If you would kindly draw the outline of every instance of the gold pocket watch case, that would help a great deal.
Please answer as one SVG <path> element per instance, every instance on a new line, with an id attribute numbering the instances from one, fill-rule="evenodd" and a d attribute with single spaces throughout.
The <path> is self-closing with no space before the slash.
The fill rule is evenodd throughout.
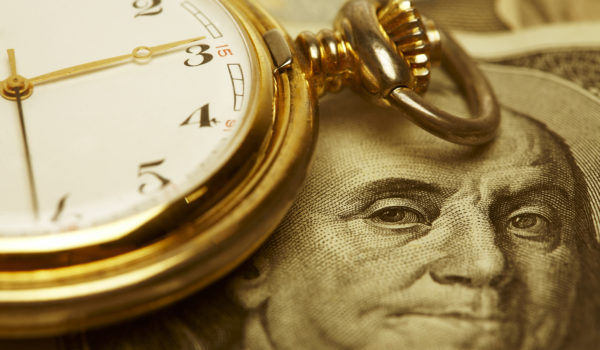
<path id="1" fill-rule="evenodd" d="M 148 53 L 157 44 L 204 36 L 198 43 L 187 43 L 139 64 L 133 60 L 78 72 L 48 81 L 22 78 L 33 86 L 20 100 L 25 123 L 36 199 L 29 200 L 34 189 L 25 187 L 13 196 L 21 196 L 24 205 L 12 205 L 6 198 L 1 220 L 14 225 L 0 225 L 0 335 L 13 337 L 52 334 L 91 327 L 140 314 L 180 298 L 209 283 L 237 265 L 257 247 L 275 227 L 294 198 L 308 166 L 313 140 L 314 100 L 297 64 L 290 64 L 284 36 L 271 38 L 271 44 L 281 50 L 277 67 L 262 34 L 279 26 L 252 3 L 244 1 L 225 2 L 188 0 L 155 2 L 159 6 L 142 8 L 142 1 L 114 6 L 100 1 L 91 7 L 71 0 L 52 21 L 64 21 L 55 32 L 77 25 L 91 34 L 84 43 L 71 36 L 54 40 L 75 42 L 72 49 L 80 51 L 103 44 L 94 41 L 109 35 L 128 37 L 119 44 L 103 45 L 102 54 L 76 54 L 65 44 L 46 55 L 56 56 L 56 65 L 47 64 L 48 70 L 121 53 L 128 43 L 147 44 Z M 42 39 L 52 19 L 47 19 L 16 40 L 3 35 L 3 46 L 11 45 L 14 65 L 5 61 L 5 76 L 29 77 L 38 73 L 34 59 L 25 58 L 46 47 L 21 43 L 31 35 Z M 9 31 L 10 25 L 31 12 L 56 11 L 57 4 L 23 3 L 3 10 L 2 33 Z M 126 82 L 128 86 L 120 90 L 133 96 L 119 99 L 116 108 L 106 108 L 112 94 L 94 95 L 97 84 L 108 90 Z M 94 27 L 95 18 L 116 11 L 124 12 L 112 20 L 115 31 L 93 35 L 106 28 Z M 17 100 L 1 99 L 3 119 L 19 120 Z M 48 154 L 43 148 L 69 135 L 75 135 L 62 155 Z M 122 171 L 105 155 L 113 149 L 104 143 L 122 143 L 111 157 L 131 158 Z M 123 187 L 122 182 L 133 185 L 129 196 L 113 190 L 110 196 L 87 187 Z M 44 188 L 45 177 L 69 176 L 63 172 L 79 172 L 70 182 L 56 180 L 51 191 Z M 122 122 L 93 125 L 99 113 L 87 109 L 107 109 L 105 118 L 119 118 Z M 88 181 L 93 162 L 114 168 Z M 35 123 L 42 118 L 53 119 L 53 125 L 42 134 Z M 176 86 L 155 86 L 151 84 L 169 84 L 167 74 L 181 70 Z M 23 151 L 7 155 L 16 163 L 28 163 Z M 167 166 L 171 158 L 183 153 L 183 165 Z M 165 36 L 164 26 L 186 27 Z M 128 152 L 131 147 L 151 147 L 149 152 Z M 109 212 L 101 217 L 85 218 L 96 210 Z M 150 132 L 155 139 L 146 141 L 136 134 Z M 152 108 L 139 107 L 127 108 L 124 104 L 152 104 Z M 129 130 L 115 137 L 116 124 Z M 82 154 L 79 142 L 93 143 Z M 82 118 L 88 121 L 73 126 L 72 118 Z M 72 87 L 89 91 L 75 96 Z M 26 143 L 15 137 L 15 149 Z M 49 167 L 43 157 L 51 158 L 54 164 Z M 49 200 L 58 190 L 65 194 Z M 143 158 L 140 154 L 152 152 L 156 155 Z M 169 108 L 177 104 L 189 104 L 183 108 Z M 55 106 L 71 99 L 71 105 Z M 77 135 L 88 133 L 83 142 Z M 203 152 L 195 159 L 188 155 Z M 84 163 L 73 162 L 78 156 Z M 135 115 L 141 109 L 145 116 Z"/>
<path id="2" fill-rule="evenodd" d="M 0 6 L 0 42 L 6 50 L 0 70 L 3 79 L 0 94 L 0 155 L 4 163 L 0 203 L 0 337 L 44 336 L 90 328 L 136 316 L 183 298 L 229 272 L 253 252 L 274 229 L 292 203 L 308 169 L 316 132 L 316 97 L 349 85 L 380 104 L 397 107 L 408 117 L 426 129 L 455 143 L 482 144 L 493 138 L 498 122 L 498 106 L 486 80 L 449 36 L 440 52 L 440 35 L 407 1 L 351 0 L 341 11 L 334 30 L 302 35 L 293 43 L 281 27 L 250 0 L 171 0 L 100 2 L 24 0 Z M 439 57 L 464 89 L 476 119 L 457 118 L 433 107 L 418 95 L 426 90 L 432 65 Z"/>

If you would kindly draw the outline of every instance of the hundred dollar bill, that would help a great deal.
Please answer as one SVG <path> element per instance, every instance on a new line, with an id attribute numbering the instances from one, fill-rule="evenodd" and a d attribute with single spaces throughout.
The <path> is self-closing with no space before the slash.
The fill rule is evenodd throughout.
<path id="1" fill-rule="evenodd" d="M 405 121 L 401 112 L 372 106 L 348 91 L 321 100 L 320 133 L 312 171 L 295 205 L 272 237 L 247 263 L 215 285 L 175 305 L 130 322 L 68 336 L 31 341 L 0 341 L 0 349 L 99 350 L 300 349 L 508 349 L 593 350 L 600 342 L 600 100 L 596 90 L 600 84 L 596 66 L 578 57 L 598 58 L 600 43 L 592 34 L 582 39 L 581 33 L 599 33 L 597 24 L 582 24 L 575 27 L 567 25 L 493 34 L 455 33 L 470 53 L 479 58 L 502 106 L 502 125 L 497 140 L 480 148 L 456 146 L 434 138 Z M 441 70 L 436 70 L 427 98 L 445 110 L 464 115 L 469 113 L 460 91 Z M 293 14 L 288 6 L 273 10 Z"/>
<path id="2" fill-rule="evenodd" d="M 500 35 L 483 35 L 471 32 L 454 32 L 470 54 L 480 60 L 507 65 L 534 69 L 554 74 L 580 86 L 596 96 L 600 96 L 600 35 L 600 22 L 590 22 L 586 23 L 574 23 L 536 27 Z"/>
<path id="3" fill-rule="evenodd" d="M 518 29 L 535 26 L 542 24 L 565 22 L 575 22 L 596 21 L 600 20 L 600 2 L 593 0 L 573 0 L 569 1 L 559 0 L 496 0 L 495 8 L 498 15 L 505 24 L 512 29 Z"/>
<path id="4" fill-rule="evenodd" d="M 574 0 L 570 1 L 558 0 L 417 0 L 415 2 L 424 14 L 436 20 L 439 25 L 448 28 L 479 32 L 489 32 L 521 29 L 556 23 L 596 21 L 600 20 L 600 3 L 596 0 Z"/>
<path id="5" fill-rule="evenodd" d="M 422 13 L 435 19 L 437 23 L 445 27 L 474 31 L 494 31 L 505 30 L 509 28 L 502 20 L 495 6 L 495 0 L 453 0 L 449 8 L 449 0 L 416 0 L 414 2 Z M 330 0 L 326 1 L 304 0 L 257 0 L 279 20 L 283 23 L 290 33 L 295 35 L 304 30 L 316 31 L 330 26 L 339 8 L 344 4 L 346 0 Z"/>
<path id="6" fill-rule="evenodd" d="M 573 0 L 569 1 L 559 0 L 414 0 L 420 11 L 435 20 L 437 24 L 445 28 L 476 32 L 491 32 L 513 30 L 553 23 L 600 21 L 600 3 L 596 0 Z M 330 25 L 338 10 L 345 0 L 329 0 L 325 1 L 305 0 L 256 0 L 279 19 L 293 35 L 297 34 L 303 30 L 310 30 L 315 31 Z"/>
<path id="7" fill-rule="evenodd" d="M 295 35 L 305 30 L 316 31 L 330 26 L 338 11 L 346 0 L 329 0 L 325 1 L 305 0 L 300 0 L 296 1 L 290 0 L 258 0 L 257 3 L 261 4 L 270 13 L 281 22 L 291 35 Z"/>

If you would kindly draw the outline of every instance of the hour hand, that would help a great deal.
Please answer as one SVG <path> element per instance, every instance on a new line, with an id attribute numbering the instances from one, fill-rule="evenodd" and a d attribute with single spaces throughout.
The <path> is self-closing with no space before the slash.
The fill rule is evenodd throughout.
<path id="1" fill-rule="evenodd" d="M 144 62 L 159 54 L 164 53 L 171 49 L 184 45 L 205 39 L 205 37 L 196 37 L 190 39 L 182 40 L 154 46 L 150 47 L 144 46 L 140 46 L 133 49 L 131 53 L 86 63 L 58 70 L 29 79 L 32 85 L 37 85 L 52 81 L 66 78 L 85 73 L 110 67 L 122 63 L 133 61 Z"/>

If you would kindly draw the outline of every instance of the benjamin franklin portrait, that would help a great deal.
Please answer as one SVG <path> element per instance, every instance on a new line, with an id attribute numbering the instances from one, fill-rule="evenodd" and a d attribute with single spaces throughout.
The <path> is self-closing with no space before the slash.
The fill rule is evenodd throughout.
<path id="1" fill-rule="evenodd" d="M 344 121 L 343 117 L 323 121 L 324 136 L 310 177 L 292 212 L 253 264 L 254 272 L 236 280 L 233 286 L 234 295 L 250 314 L 246 322 L 246 346 L 253 348 L 296 349 L 558 349 L 575 334 L 573 328 L 589 327 L 598 317 L 598 312 L 581 291 L 598 287 L 597 248 L 586 205 L 585 185 L 568 149 L 559 137 L 534 120 L 505 110 L 500 135 L 494 143 L 478 149 L 450 145 L 388 115 L 376 120 Z"/>
<path id="2" fill-rule="evenodd" d="M 398 112 L 374 107 L 347 95 L 324 101 L 320 135 L 311 172 L 290 213 L 269 240 L 248 262 L 218 284 L 171 308 L 137 321 L 91 332 L 83 336 L 89 349 L 381 349 L 454 350 L 458 349 L 513 350 L 597 349 L 600 339 L 600 250 L 592 218 L 591 200 L 585 178 L 565 140 L 539 120 L 505 107 L 498 139 L 483 147 L 458 146 L 437 139 L 399 117 Z M 439 104 L 466 114 L 449 80 L 436 83 L 429 94 Z"/>

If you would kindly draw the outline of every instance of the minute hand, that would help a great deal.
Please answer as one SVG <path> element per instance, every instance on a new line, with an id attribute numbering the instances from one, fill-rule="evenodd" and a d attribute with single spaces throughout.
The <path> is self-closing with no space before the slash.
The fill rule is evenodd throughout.
<path id="1" fill-rule="evenodd" d="M 189 39 L 172 42 L 151 47 L 141 46 L 134 48 L 131 53 L 95 61 L 74 66 L 62 69 L 35 77 L 28 80 L 35 86 L 52 81 L 71 77 L 77 75 L 114 66 L 121 63 L 135 60 L 144 61 L 149 59 L 158 54 L 164 53 L 173 48 L 205 39 L 205 37 L 197 37 Z"/>

